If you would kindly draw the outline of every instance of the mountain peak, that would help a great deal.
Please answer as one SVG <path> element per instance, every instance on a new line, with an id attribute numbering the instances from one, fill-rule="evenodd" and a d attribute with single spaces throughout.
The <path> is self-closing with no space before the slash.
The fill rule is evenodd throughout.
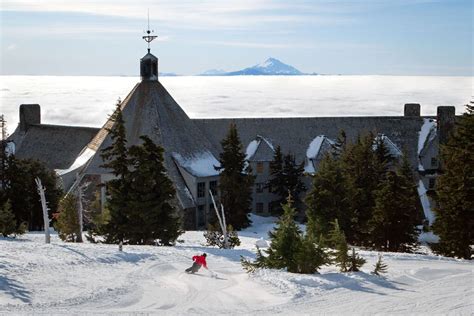
<path id="1" fill-rule="evenodd" d="M 207 71 L 201 75 L 220 75 L 224 76 L 247 75 L 303 75 L 303 73 L 294 67 L 284 63 L 277 59 L 272 57 L 268 57 L 264 62 L 251 67 L 246 68 L 238 71 L 224 73 L 220 72 L 212 71 Z"/>

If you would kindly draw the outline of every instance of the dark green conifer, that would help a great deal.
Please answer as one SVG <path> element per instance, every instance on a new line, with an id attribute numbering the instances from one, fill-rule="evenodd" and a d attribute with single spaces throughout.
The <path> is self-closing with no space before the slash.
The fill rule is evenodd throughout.
<path id="1" fill-rule="evenodd" d="M 374 270 L 372 273 L 372 274 L 377 275 L 383 274 L 387 272 L 388 268 L 387 264 L 382 260 L 382 256 L 383 255 L 379 254 L 378 259 L 375 265 L 374 266 Z"/>
<path id="2" fill-rule="evenodd" d="M 80 230 L 78 214 L 77 209 L 77 205 L 78 201 L 76 196 L 72 194 L 68 194 L 61 199 L 59 205 L 58 209 L 58 213 L 55 214 L 56 222 L 54 226 L 57 231 L 59 236 L 61 240 L 68 242 L 76 242 L 78 238 Z"/>
<path id="3" fill-rule="evenodd" d="M 249 215 L 251 211 L 252 195 L 252 190 L 255 178 L 252 174 L 249 166 L 245 159 L 245 154 L 243 153 L 242 146 L 237 130 L 236 125 L 232 123 L 226 136 L 221 143 L 223 149 L 219 157 L 220 166 L 216 169 L 221 171 L 219 188 L 221 194 L 220 198 L 224 208 L 227 223 L 232 225 L 237 230 L 248 227 L 251 222 Z"/>
<path id="4" fill-rule="evenodd" d="M 274 230 L 268 234 L 271 240 L 271 245 L 267 251 L 268 256 L 267 259 L 269 268 L 286 268 L 290 272 L 298 272 L 298 264 L 296 260 L 295 255 L 300 247 L 302 242 L 301 231 L 294 220 L 295 210 L 291 196 L 289 196 L 286 204 L 283 205 L 284 214 L 279 219 Z"/>
<path id="5" fill-rule="evenodd" d="M 342 168 L 340 161 L 335 159 L 327 153 L 320 164 L 317 173 L 313 176 L 311 189 L 306 196 L 307 216 L 313 220 L 314 230 L 314 236 L 325 235 L 331 230 L 331 223 L 334 219 L 338 219 L 341 226 L 345 231 L 351 231 L 351 216 L 350 212 L 351 208 L 348 198 L 350 188 L 347 177 Z"/>
<path id="6" fill-rule="evenodd" d="M 127 203 L 129 198 L 128 194 L 130 190 L 130 183 L 128 180 L 129 169 L 129 164 L 125 125 L 122 114 L 120 101 L 116 104 L 116 108 L 110 119 L 113 123 L 112 127 L 108 129 L 109 134 L 113 142 L 110 145 L 102 150 L 101 156 L 104 161 L 103 167 L 109 169 L 115 177 L 106 183 L 107 193 L 107 207 L 110 213 L 110 220 L 99 229 L 105 235 L 105 242 L 110 243 L 123 243 L 128 230 L 127 215 L 128 208 Z"/>
<path id="7" fill-rule="evenodd" d="M 163 155 L 164 151 L 162 147 L 154 144 L 152 140 L 146 136 L 140 136 L 143 144 L 130 147 L 129 152 L 130 170 L 128 176 L 129 188 L 127 206 L 127 228 L 126 236 L 130 244 L 154 244 L 157 239 L 161 245 L 172 245 L 182 232 L 180 228 L 181 224 L 180 218 L 173 204 L 176 193 L 172 182 L 167 175 Z"/>
<path id="8" fill-rule="evenodd" d="M 333 228 L 330 232 L 328 241 L 329 245 L 335 249 L 333 253 L 333 260 L 338 267 L 339 267 L 341 272 L 347 272 L 349 268 L 349 264 L 348 245 L 344 233 L 340 228 L 338 224 L 337 218 L 333 223 Z"/>
<path id="9" fill-rule="evenodd" d="M 366 262 L 366 260 L 361 257 L 355 252 L 355 248 L 352 248 L 352 252 L 350 256 L 349 257 L 349 267 L 347 271 L 350 272 L 357 272 L 361 270 L 359 270 Z"/>
<path id="10" fill-rule="evenodd" d="M 448 256 L 458 257 L 466 259 L 472 259 L 472 246 L 474 243 L 474 104 L 472 101 L 471 104 L 466 106 L 466 111 L 456 124 L 454 132 L 448 140 L 447 145 L 441 145 L 441 176 L 438 178 L 436 186 L 436 199 L 437 205 L 435 209 L 436 218 L 433 227 L 434 233 L 438 235 L 440 239 L 438 244 L 434 246 L 435 251 L 441 254 Z"/>
<path id="11" fill-rule="evenodd" d="M 26 224 L 22 224 L 18 225 L 14 215 L 12 211 L 10 202 L 7 199 L 0 207 L 0 233 L 3 237 L 7 237 L 10 235 L 15 235 L 13 236 L 19 235 L 24 233 L 26 229 Z"/>

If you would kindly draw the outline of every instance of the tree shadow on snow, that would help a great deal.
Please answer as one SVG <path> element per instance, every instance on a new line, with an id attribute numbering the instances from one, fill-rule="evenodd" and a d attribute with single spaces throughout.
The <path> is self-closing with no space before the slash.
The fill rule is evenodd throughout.
<path id="1" fill-rule="evenodd" d="M 18 299 L 25 303 L 30 303 L 31 299 L 30 297 L 31 293 L 31 292 L 24 288 L 20 283 L 13 279 L 0 275 L 0 292 L 4 292 L 12 296 L 13 297 Z"/>
<path id="2" fill-rule="evenodd" d="M 341 273 L 332 273 L 322 274 L 318 276 L 330 282 L 321 286 L 327 290 L 338 288 L 345 288 L 354 291 L 360 291 L 374 294 L 383 295 L 387 295 L 387 293 L 380 292 L 373 288 L 366 286 L 372 284 L 378 287 L 392 290 L 403 291 L 407 291 L 404 289 L 398 288 L 395 284 L 382 277 L 368 274 L 363 272 L 358 272 L 349 274 Z"/>

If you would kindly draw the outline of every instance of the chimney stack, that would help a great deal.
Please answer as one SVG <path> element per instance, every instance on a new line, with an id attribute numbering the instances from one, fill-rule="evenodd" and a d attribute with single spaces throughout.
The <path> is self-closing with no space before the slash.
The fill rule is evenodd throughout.
<path id="1" fill-rule="evenodd" d="M 21 104 L 20 107 L 20 131 L 25 133 L 28 129 L 30 125 L 41 124 L 41 118 L 40 105 L 38 104 Z"/>
<path id="2" fill-rule="evenodd" d="M 439 136 L 439 144 L 446 144 L 448 140 L 450 134 L 454 126 L 455 122 L 455 106 L 439 106 L 437 109 L 437 125 Z"/>

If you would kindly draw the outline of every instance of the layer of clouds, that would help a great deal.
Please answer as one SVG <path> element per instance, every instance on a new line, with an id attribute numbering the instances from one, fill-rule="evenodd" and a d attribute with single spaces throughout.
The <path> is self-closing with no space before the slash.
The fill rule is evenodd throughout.
<path id="1" fill-rule="evenodd" d="M 436 107 L 442 105 L 454 105 L 458 114 L 464 112 L 464 106 L 472 99 L 472 77 L 430 77 L 386 76 L 336 76 L 254 77 L 250 76 L 232 77 L 191 77 L 164 77 L 159 79 L 178 103 L 191 118 L 242 117 L 347 116 L 394 116 L 403 115 L 403 104 L 408 103 L 420 103 L 422 107 L 422 115 L 436 115 Z M 10 134 L 18 123 L 18 106 L 23 103 L 37 103 L 41 105 L 43 123 L 100 127 L 104 123 L 108 115 L 113 111 L 116 101 L 119 97 L 123 100 L 139 79 L 134 77 L 67 77 L 45 76 L 0 76 L 1 113 L 5 114 Z"/>

